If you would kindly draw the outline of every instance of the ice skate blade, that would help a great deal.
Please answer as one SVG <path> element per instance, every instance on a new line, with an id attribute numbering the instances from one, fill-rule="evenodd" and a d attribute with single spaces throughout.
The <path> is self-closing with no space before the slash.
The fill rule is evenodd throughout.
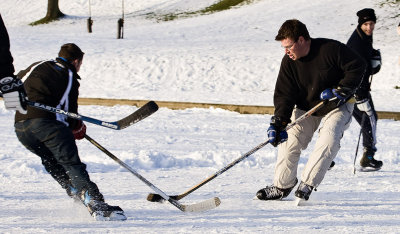
<path id="1" fill-rule="evenodd" d="M 368 172 L 379 171 L 381 168 L 364 167 L 361 167 L 357 170 L 360 172 Z"/>
<path id="2" fill-rule="evenodd" d="M 97 221 L 123 221 L 127 219 L 127 218 L 124 214 L 119 211 L 115 211 L 108 214 L 103 213 L 105 212 L 94 212 L 92 215 L 93 218 Z"/>
<path id="3" fill-rule="evenodd" d="M 306 205 L 306 203 L 307 201 L 303 199 L 296 197 L 295 202 L 295 206 L 302 206 Z"/>

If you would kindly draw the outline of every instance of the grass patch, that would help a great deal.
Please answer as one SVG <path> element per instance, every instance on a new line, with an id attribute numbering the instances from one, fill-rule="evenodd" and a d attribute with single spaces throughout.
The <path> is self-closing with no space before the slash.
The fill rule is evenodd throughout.
<path id="1" fill-rule="evenodd" d="M 232 7 L 242 4 L 248 4 L 252 2 L 251 0 L 222 0 L 204 9 L 199 11 L 199 12 L 204 14 L 216 12 L 230 9 Z"/>
<path id="2" fill-rule="evenodd" d="M 212 14 L 213 13 L 230 9 L 233 7 L 249 4 L 255 1 L 256 0 L 220 0 L 220 1 L 205 8 L 197 11 L 187 12 L 169 13 L 160 15 L 153 12 L 151 13 L 146 14 L 146 18 L 152 19 L 156 19 L 158 21 L 168 21 L 175 20 L 181 18 L 186 18 L 195 16 L 200 15 Z"/>
<path id="3" fill-rule="evenodd" d="M 384 0 L 380 2 L 379 6 L 382 7 L 386 5 L 392 8 L 396 8 L 399 9 L 399 11 L 390 17 L 395 18 L 400 17 L 400 4 L 400 0 Z"/>
<path id="4" fill-rule="evenodd" d="M 381 2 L 381 5 L 388 4 L 400 4 L 400 0 L 385 0 Z"/>
<path id="5" fill-rule="evenodd" d="M 65 16 L 60 16 L 59 18 L 55 19 L 46 18 L 46 17 L 31 23 L 28 25 L 35 26 L 41 24 L 47 24 L 54 21 L 57 21 L 64 17 Z"/>

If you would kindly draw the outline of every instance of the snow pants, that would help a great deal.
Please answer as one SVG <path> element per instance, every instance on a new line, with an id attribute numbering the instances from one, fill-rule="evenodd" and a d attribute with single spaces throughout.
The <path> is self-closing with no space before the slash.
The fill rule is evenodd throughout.
<path id="1" fill-rule="evenodd" d="M 276 164 L 273 184 L 279 188 L 285 189 L 294 187 L 296 183 L 298 162 L 299 162 L 301 151 L 306 149 L 308 145 L 311 141 L 314 133 L 322 121 L 322 125 L 319 130 L 319 134 L 313 150 L 309 156 L 301 176 L 301 181 L 316 188 L 321 183 L 331 163 L 336 156 L 340 148 L 340 141 L 343 136 L 344 131 L 348 128 L 351 122 L 354 103 L 345 103 L 338 108 L 334 109 L 323 117 L 311 116 L 298 123 L 288 131 L 288 140 L 278 146 L 278 155 Z M 292 122 L 306 112 L 296 108 L 292 112 Z"/>
<path id="2" fill-rule="evenodd" d="M 56 120 L 41 118 L 37 118 L 35 119 L 29 119 L 15 123 L 15 132 L 20 142 L 29 150 L 40 157 L 43 165 L 48 173 L 65 189 L 66 189 L 69 184 L 79 191 L 86 190 L 96 199 L 102 200 L 104 199 L 102 195 L 99 191 L 97 185 L 90 180 L 89 175 L 86 170 L 86 165 L 79 159 L 78 151 L 72 131 L 64 124 Z"/>

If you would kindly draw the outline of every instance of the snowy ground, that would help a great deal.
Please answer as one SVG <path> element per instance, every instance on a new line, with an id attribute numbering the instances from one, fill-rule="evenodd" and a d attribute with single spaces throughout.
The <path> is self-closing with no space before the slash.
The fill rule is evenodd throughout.
<path id="1" fill-rule="evenodd" d="M 81 72 L 82 79 L 80 92 L 82 97 L 143 99 L 263 105 L 272 105 L 272 94 L 283 51 L 273 39 L 281 23 L 288 18 L 298 18 L 306 23 L 313 37 L 329 37 L 345 42 L 355 28 L 356 11 L 365 7 L 375 7 L 378 17 L 374 46 L 382 50 L 383 68 L 374 79 L 372 91 L 378 111 L 399 111 L 400 91 L 392 88 L 400 83 L 399 47 L 400 41 L 396 29 L 399 19 L 389 18 L 400 10 L 378 6 L 377 1 L 367 0 L 341 1 L 328 0 L 311 2 L 304 0 L 291 1 L 261 0 L 243 7 L 210 15 L 175 21 L 158 23 L 144 18 L 143 13 L 154 11 L 196 10 L 217 1 L 171 0 L 125 1 L 126 15 L 125 40 L 116 40 L 116 22 L 120 15 L 120 1 L 92 1 L 93 33 L 87 34 L 85 22 L 88 12 L 88 1 L 60 1 L 61 10 L 72 17 L 48 25 L 33 27 L 26 24 L 45 16 L 47 0 L 1 0 L 0 11 L 9 31 L 16 69 L 21 70 L 36 60 L 54 58 L 61 44 L 75 41 L 86 53 Z M 82 160 L 87 164 L 91 177 L 98 185 L 110 204 L 121 205 L 129 219 L 124 222 L 94 222 L 84 207 L 73 203 L 43 169 L 38 157 L 28 152 L 17 140 L 12 128 L 13 114 L 0 105 L 0 203 L 0 233 L 203 233 L 325 232 L 330 233 L 397 233 L 399 229 L 400 201 L 400 147 L 399 122 L 388 120 L 378 120 L 378 147 L 377 158 L 383 160 L 384 168 L 378 172 L 352 174 L 352 166 L 359 130 L 355 120 L 344 136 L 334 169 L 328 173 L 317 192 L 313 192 L 308 206 L 293 207 L 293 194 L 283 201 L 265 202 L 253 200 L 257 190 L 271 183 L 276 152 L 275 147 L 267 146 L 182 200 L 183 203 L 192 203 L 216 196 L 221 198 L 222 204 L 214 210 L 197 214 L 184 214 L 169 204 L 154 204 L 146 201 L 146 196 L 152 190 L 85 140 L 78 142 Z M 115 131 L 88 124 L 88 134 L 168 194 L 175 195 L 186 191 L 265 140 L 270 115 L 244 115 L 217 109 L 193 109 L 174 111 L 162 108 L 152 116 L 122 131 Z M 98 106 L 81 106 L 81 114 L 111 121 L 121 118 L 137 108 L 126 106 L 102 107 Z M 311 147 L 304 151 L 300 164 L 300 173 Z"/>
<path id="2" fill-rule="evenodd" d="M 94 222 L 84 208 L 73 203 L 43 169 L 38 158 L 28 152 L 18 143 L 10 126 L 12 117 L 10 112 L 1 111 L 2 122 L 0 179 L 1 189 L 0 194 L 1 232 L 46 232 L 69 233 L 73 232 L 152 233 L 177 233 L 198 232 L 221 233 L 310 232 L 360 233 L 395 233 L 399 230 L 400 192 L 399 166 L 400 162 L 400 136 L 394 132 L 400 127 L 400 123 L 390 120 L 380 120 L 379 125 L 379 152 L 377 157 L 384 160 L 384 168 L 378 172 L 352 174 L 352 165 L 359 128 L 354 123 L 344 137 L 341 151 L 336 159 L 337 165 L 329 172 L 317 192 L 313 192 L 309 206 L 295 207 L 293 194 L 283 201 L 265 202 L 253 200 L 257 190 L 271 183 L 276 151 L 270 144 L 184 199 L 183 203 L 191 203 L 218 196 L 223 203 L 216 209 L 198 214 L 184 214 L 170 204 L 154 204 L 146 201 L 146 196 L 152 190 L 85 140 L 78 142 L 82 159 L 87 164 L 92 178 L 98 185 L 109 203 L 120 205 L 129 217 L 126 222 Z M 163 108 L 151 117 L 123 131 L 114 131 L 89 124 L 88 134 L 168 194 L 175 195 L 183 193 L 265 140 L 266 121 L 270 116 L 258 115 L 242 115 L 227 111 L 194 109 L 174 111 Z M 132 108 L 125 106 L 108 107 L 84 106 L 81 111 L 98 118 L 106 116 L 111 120 L 118 118 L 129 112 Z M 306 150 L 299 167 L 303 168 L 310 150 Z M 121 111 L 121 116 L 108 114 Z M 105 114 L 98 114 L 100 110 Z"/>

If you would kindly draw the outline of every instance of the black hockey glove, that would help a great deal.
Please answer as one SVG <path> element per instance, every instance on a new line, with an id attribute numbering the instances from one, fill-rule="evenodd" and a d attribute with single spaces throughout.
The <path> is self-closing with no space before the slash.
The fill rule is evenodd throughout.
<path id="1" fill-rule="evenodd" d="M 373 49 L 372 54 L 372 56 L 370 60 L 371 64 L 371 74 L 373 75 L 379 72 L 381 68 L 382 62 L 380 50 L 377 50 Z"/>

